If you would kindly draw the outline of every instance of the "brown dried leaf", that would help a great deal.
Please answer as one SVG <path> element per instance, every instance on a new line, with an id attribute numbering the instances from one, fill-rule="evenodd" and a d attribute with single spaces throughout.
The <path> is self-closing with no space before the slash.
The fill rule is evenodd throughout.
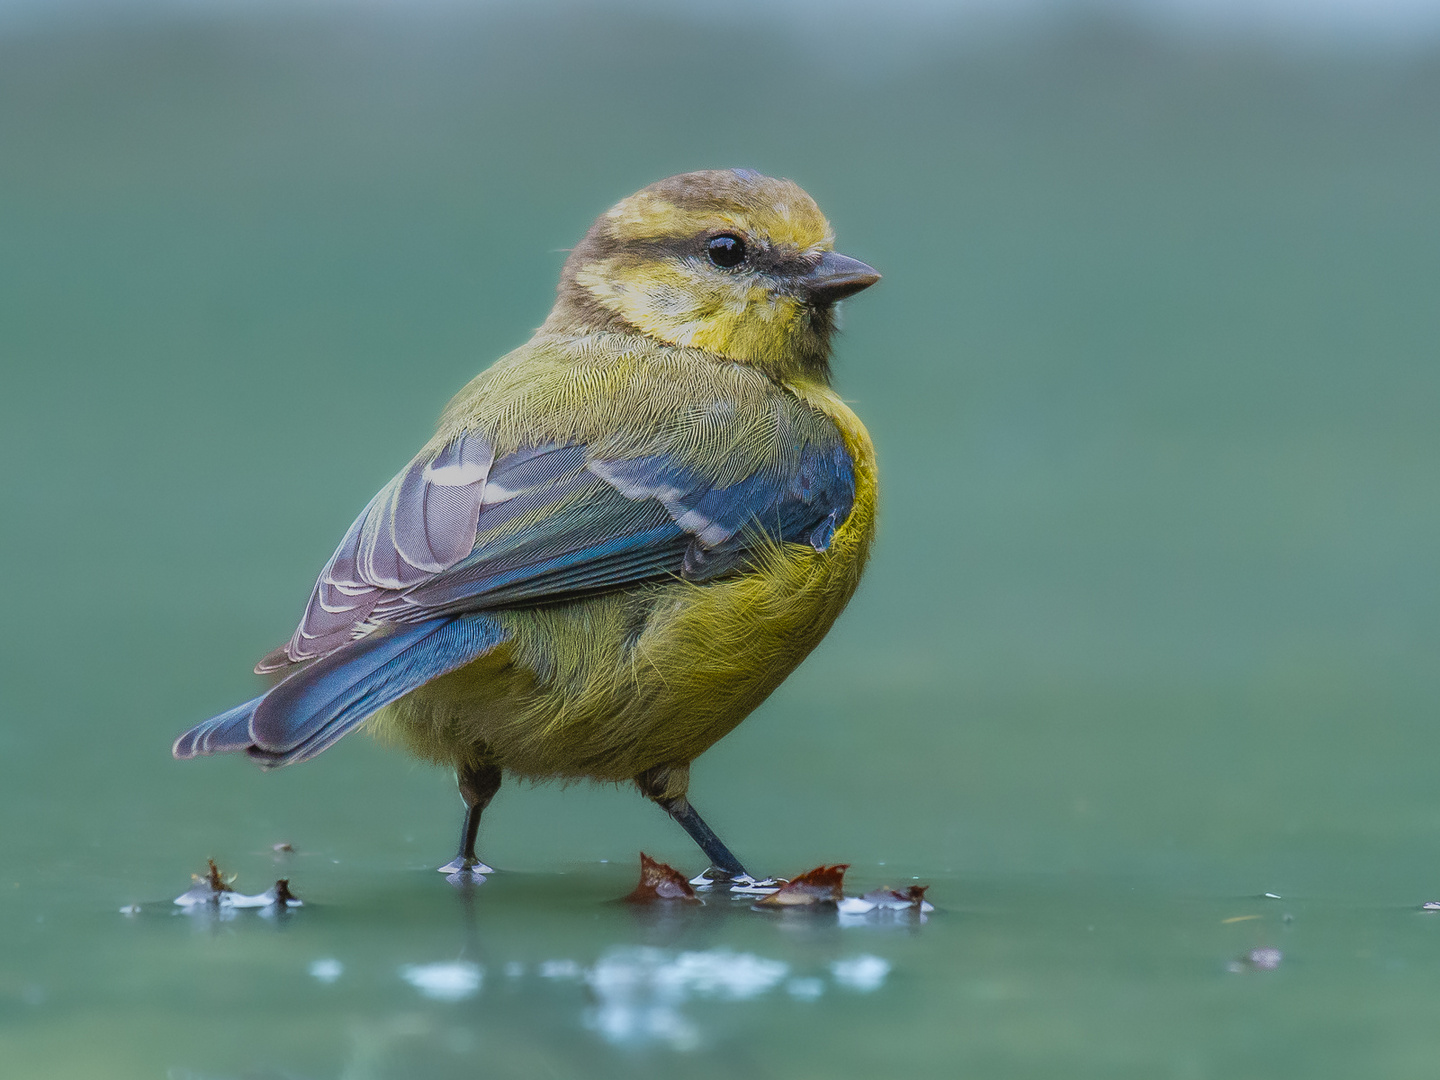
<path id="1" fill-rule="evenodd" d="M 819 866 L 798 876 L 774 893 L 759 900 L 755 907 L 791 907 L 838 903 L 843 897 L 843 877 L 850 864 L 837 864 L 829 866 Z"/>
<path id="2" fill-rule="evenodd" d="M 182 907 L 191 908 L 198 906 L 219 906 L 230 903 L 238 895 L 231 886 L 236 875 L 226 875 L 221 872 L 213 859 L 207 859 L 207 869 L 205 874 L 201 875 L 192 874 L 192 887 L 175 899 L 174 903 Z"/>
<path id="3" fill-rule="evenodd" d="M 641 904 L 662 901 L 678 901 L 690 903 L 701 903 L 695 892 L 684 876 L 668 865 L 653 859 L 642 852 L 640 856 L 641 863 L 640 878 L 635 890 L 624 898 L 626 902 Z"/>
<path id="4" fill-rule="evenodd" d="M 213 858 L 207 858 L 207 870 L 205 875 L 192 875 L 192 880 L 198 885 L 205 885 L 214 893 L 228 892 L 233 891 L 232 884 L 236 879 L 237 875 L 233 874 L 227 875 L 222 874 Z"/>

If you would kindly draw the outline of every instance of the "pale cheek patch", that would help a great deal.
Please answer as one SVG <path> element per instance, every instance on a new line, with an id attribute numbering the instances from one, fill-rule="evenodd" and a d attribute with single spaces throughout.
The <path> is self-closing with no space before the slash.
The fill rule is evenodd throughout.
<path id="1" fill-rule="evenodd" d="M 733 288 L 718 290 L 712 276 L 703 268 L 672 262 L 660 263 L 640 268 L 605 259 L 585 268 L 576 275 L 576 280 L 599 302 L 645 332 L 670 343 L 685 346 L 696 345 L 716 319 L 723 316 L 727 322 L 742 315 L 748 303 L 744 292 Z"/>
<path id="2" fill-rule="evenodd" d="M 762 356 L 783 354 L 803 307 L 792 297 L 777 292 L 747 275 L 722 275 L 692 259 L 667 259 L 639 266 L 617 259 L 604 259 L 585 266 L 576 273 L 576 283 L 587 290 L 595 300 L 647 334 L 676 346 L 699 348 L 742 361 L 752 361 Z"/>
<path id="3" fill-rule="evenodd" d="M 613 310 L 618 310 L 626 290 L 619 276 L 615 273 L 612 261 L 602 260 L 583 267 L 576 273 L 576 280 L 590 295 Z"/>

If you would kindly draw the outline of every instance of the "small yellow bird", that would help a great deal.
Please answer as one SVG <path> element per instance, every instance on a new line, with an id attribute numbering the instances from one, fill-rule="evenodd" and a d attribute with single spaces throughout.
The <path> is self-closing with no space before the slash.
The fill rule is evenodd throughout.
<path id="1" fill-rule="evenodd" d="M 295 635 L 255 668 L 283 676 L 271 690 L 182 734 L 172 748 L 177 758 L 242 750 L 267 769 L 309 759 L 362 723 L 423 758 L 454 767 L 467 808 L 458 855 L 442 872 L 490 872 L 474 855 L 479 819 L 507 771 L 520 777 L 632 781 L 683 826 L 723 875 L 744 876 L 744 868 L 687 801 L 690 763 L 758 706 L 819 642 L 849 600 L 865 567 L 873 534 L 877 487 L 873 447 L 862 423 L 828 386 L 834 304 L 879 280 L 871 266 L 833 251 L 833 232 L 813 200 L 793 182 L 738 169 L 681 174 L 652 184 L 601 215 L 564 264 L 555 307 L 531 340 L 473 379 L 447 406 L 431 441 L 362 511 L 323 570 Z"/>

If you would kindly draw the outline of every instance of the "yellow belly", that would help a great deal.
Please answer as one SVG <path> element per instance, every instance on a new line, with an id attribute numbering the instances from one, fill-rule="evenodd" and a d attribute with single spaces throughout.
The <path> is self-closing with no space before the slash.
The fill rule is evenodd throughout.
<path id="1" fill-rule="evenodd" d="M 761 553 L 751 571 L 713 583 L 666 582 L 548 607 L 494 613 L 512 639 L 480 660 L 425 685 L 376 715 L 371 728 L 430 760 L 459 765 L 487 760 L 525 777 L 627 780 L 654 766 L 685 766 L 738 724 L 778 686 L 822 638 L 853 594 L 868 556 L 874 525 L 876 482 L 873 451 L 860 421 L 826 388 L 796 387 L 796 394 L 831 417 L 840 428 L 855 466 L 856 497 L 853 509 L 824 553 L 803 545 L 778 545 Z"/>

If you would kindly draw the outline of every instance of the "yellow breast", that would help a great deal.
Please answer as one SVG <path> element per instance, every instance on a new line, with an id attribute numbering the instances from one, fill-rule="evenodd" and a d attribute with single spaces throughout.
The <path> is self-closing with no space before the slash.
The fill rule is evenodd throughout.
<path id="1" fill-rule="evenodd" d="M 852 509 L 825 552 L 817 553 L 807 545 L 777 544 L 765 551 L 752 572 L 713 584 L 670 586 L 670 607 L 658 606 L 636 649 L 650 669 L 644 677 L 655 718 L 646 741 L 647 765 L 689 763 L 741 721 L 777 687 L 824 637 L 855 591 L 869 555 L 874 532 L 877 484 L 873 447 L 862 423 L 827 387 L 793 388 L 801 399 L 831 418 L 840 428 L 855 468 L 856 494 Z"/>

